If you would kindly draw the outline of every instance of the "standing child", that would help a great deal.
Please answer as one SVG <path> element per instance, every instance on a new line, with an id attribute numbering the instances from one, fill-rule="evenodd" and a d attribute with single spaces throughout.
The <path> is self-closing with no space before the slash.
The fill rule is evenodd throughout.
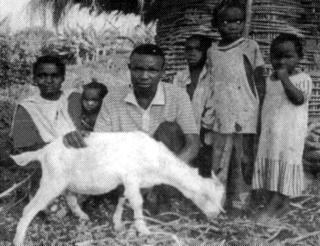
<path id="1" fill-rule="evenodd" d="M 308 113 L 308 100 L 310 96 L 312 88 L 312 82 L 310 76 L 303 72 L 299 72 L 296 67 L 303 56 L 303 50 L 301 42 L 299 38 L 292 34 L 281 34 L 272 42 L 270 50 L 271 56 L 271 61 L 274 71 L 272 75 L 267 79 L 266 94 L 262 112 L 262 129 L 257 158 L 255 164 L 253 180 L 253 189 L 263 189 L 270 192 L 271 197 L 264 212 L 262 213 L 260 218 L 265 218 L 276 215 L 280 215 L 289 208 L 289 197 L 301 195 L 304 185 L 302 159 L 305 138 L 307 133 Z"/>
<path id="2" fill-rule="evenodd" d="M 93 80 L 91 83 L 84 85 L 83 90 L 81 101 L 82 105 L 82 110 L 81 121 L 82 129 L 88 131 L 93 131 L 94 126 L 99 112 L 102 104 L 103 98 L 107 95 L 108 91 L 107 87 L 103 84 Z"/>
<path id="3" fill-rule="evenodd" d="M 184 89 L 189 95 L 192 105 L 193 111 L 200 134 L 201 146 L 197 158 L 191 163 L 199 168 L 199 172 L 202 176 L 209 177 L 211 176 L 211 156 L 212 148 L 210 143 L 206 143 L 203 131 L 200 131 L 201 118 L 205 103 L 207 93 L 210 93 L 209 86 L 209 82 L 207 68 L 206 69 L 207 52 L 212 42 L 210 38 L 204 35 L 194 34 L 187 38 L 185 42 L 185 56 L 188 66 L 185 70 L 179 71 L 177 73 L 173 80 L 173 84 Z"/>
<path id="4" fill-rule="evenodd" d="M 245 17 L 245 6 L 241 4 L 238 0 L 227 0 L 220 3 L 215 10 L 212 26 L 217 27 L 222 39 L 217 44 L 213 44 L 208 51 L 208 65 L 210 74 L 212 94 L 208 99 L 202 121 L 202 126 L 213 131 L 213 139 L 212 166 L 215 172 L 221 180 L 227 187 L 226 207 L 229 208 L 243 206 L 249 192 L 248 186 L 251 182 L 254 159 L 254 144 L 258 121 L 259 109 L 259 97 L 261 101 L 264 93 L 264 86 L 263 69 L 264 62 L 258 45 L 255 41 L 241 37 L 244 29 Z"/>

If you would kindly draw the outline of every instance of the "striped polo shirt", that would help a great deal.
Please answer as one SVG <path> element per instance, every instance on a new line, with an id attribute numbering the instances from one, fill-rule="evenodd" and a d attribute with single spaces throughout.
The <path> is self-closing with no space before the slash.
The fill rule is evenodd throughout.
<path id="1" fill-rule="evenodd" d="M 154 98 L 148 108 L 146 109 L 141 108 L 137 102 L 131 86 L 125 86 L 119 87 L 110 92 L 105 98 L 95 125 L 95 131 L 111 132 L 125 131 L 125 132 L 138 130 L 143 131 L 152 136 L 160 124 L 165 121 L 174 121 L 178 123 L 185 134 L 198 134 L 198 130 L 196 124 L 190 100 L 185 90 L 171 84 L 160 82 L 158 85 L 157 91 Z"/>

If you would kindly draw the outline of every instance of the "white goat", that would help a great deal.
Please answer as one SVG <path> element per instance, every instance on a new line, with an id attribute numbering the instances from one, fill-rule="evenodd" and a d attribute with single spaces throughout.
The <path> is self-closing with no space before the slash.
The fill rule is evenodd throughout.
<path id="1" fill-rule="evenodd" d="M 18 224 L 14 241 L 14 245 L 22 245 L 29 224 L 37 213 L 44 208 L 56 197 L 67 190 L 66 200 L 72 211 L 82 219 L 88 219 L 88 215 L 84 213 L 78 205 L 76 197 L 72 192 L 76 193 L 96 195 L 106 193 L 121 184 L 125 187 L 124 197 L 119 202 L 113 218 L 115 229 L 122 228 L 121 216 L 125 199 L 128 199 L 134 211 L 135 226 L 138 232 L 145 234 L 149 232 L 143 219 L 142 207 L 143 201 L 139 188 L 145 188 L 160 184 L 167 184 L 175 187 L 194 202 L 208 217 L 216 217 L 222 209 L 221 205 L 224 194 L 224 187 L 216 177 L 210 178 L 204 178 L 199 175 L 196 169 L 190 167 L 178 158 L 161 143 L 156 141 L 142 132 L 131 132 L 129 133 L 93 133 L 85 139 L 87 147 L 78 149 L 65 147 L 61 137 L 39 150 L 11 156 L 19 166 L 24 166 L 34 160 L 40 160 L 42 169 L 42 176 L 39 189 L 34 197 L 24 209 L 23 215 Z"/>

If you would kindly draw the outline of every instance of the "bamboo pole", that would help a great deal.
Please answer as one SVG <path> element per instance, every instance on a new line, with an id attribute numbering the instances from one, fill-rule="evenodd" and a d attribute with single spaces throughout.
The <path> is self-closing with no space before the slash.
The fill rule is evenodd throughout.
<path id="1" fill-rule="evenodd" d="M 247 0 L 246 7 L 246 19 L 244 31 L 243 35 L 247 38 L 249 35 L 251 23 L 252 13 L 252 8 L 253 0 Z"/>

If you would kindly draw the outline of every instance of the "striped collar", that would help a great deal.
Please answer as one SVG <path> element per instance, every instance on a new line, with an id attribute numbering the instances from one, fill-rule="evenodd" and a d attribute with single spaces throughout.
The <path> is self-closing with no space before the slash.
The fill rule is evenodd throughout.
<path id="1" fill-rule="evenodd" d="M 152 105 L 165 105 L 165 99 L 164 86 L 162 82 L 159 82 L 156 93 L 149 107 Z M 128 103 L 132 104 L 136 106 L 140 107 L 140 106 L 137 101 L 135 94 L 134 94 L 132 86 L 129 92 L 124 99 L 125 102 Z"/>

